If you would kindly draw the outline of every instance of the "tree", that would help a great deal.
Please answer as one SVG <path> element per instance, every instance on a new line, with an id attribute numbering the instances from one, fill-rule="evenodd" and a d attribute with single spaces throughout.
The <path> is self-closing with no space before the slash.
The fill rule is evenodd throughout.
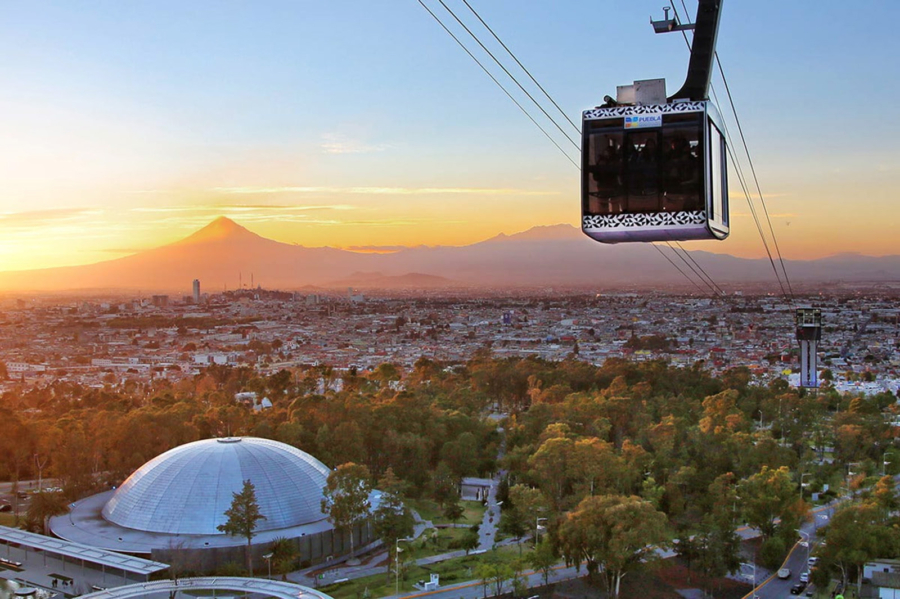
<path id="1" fill-rule="evenodd" d="M 487 590 L 496 572 L 496 565 L 488 563 L 479 563 L 474 571 L 482 586 L 483 592 L 483 598 L 487 599 Z"/>
<path id="2" fill-rule="evenodd" d="M 892 528 L 883 525 L 880 510 L 875 506 L 863 504 L 846 506 L 838 509 L 832 518 L 825 532 L 827 542 L 821 554 L 825 566 L 831 565 L 839 568 L 845 588 L 847 586 L 852 568 L 856 569 L 858 592 L 861 588 L 864 563 L 882 555 L 895 554 L 896 549 L 894 537 L 895 533 Z"/>
<path id="3" fill-rule="evenodd" d="M 900 506 L 897 496 L 896 489 L 896 485 L 893 477 L 888 475 L 881 478 L 876 484 L 873 493 L 872 502 L 877 508 L 881 510 L 885 519 Z"/>
<path id="4" fill-rule="evenodd" d="M 575 444 L 572 439 L 563 437 L 553 437 L 545 440 L 534 454 L 529 458 L 528 463 L 545 494 L 550 498 L 554 511 L 562 511 L 564 500 L 568 493 L 574 455 Z"/>
<path id="5" fill-rule="evenodd" d="M 480 536 L 477 529 L 471 528 L 464 533 L 459 542 L 461 548 L 465 550 L 467 557 L 470 552 L 477 548 L 480 542 Z"/>
<path id="6" fill-rule="evenodd" d="M 366 466 L 353 463 L 347 463 L 340 466 L 329 474 L 321 503 L 322 512 L 327 514 L 330 522 L 341 531 L 350 531 L 350 550 L 352 555 L 354 548 L 354 527 L 369 516 L 369 496 L 372 490 L 370 473 Z"/>
<path id="7" fill-rule="evenodd" d="M 739 570 L 741 562 L 740 555 L 740 539 L 730 522 L 727 522 L 708 514 L 701 523 L 698 531 L 693 540 L 696 551 L 696 564 L 699 570 L 706 576 L 708 580 L 717 579 Z"/>
<path id="8" fill-rule="evenodd" d="M 377 485 L 382 492 L 380 502 L 373 514 L 373 526 L 375 534 L 392 552 L 395 548 L 397 539 L 410 537 L 414 531 L 414 519 L 412 514 L 407 508 L 403 499 L 405 485 L 394 474 L 392 469 L 389 467 Z M 396 562 L 395 556 L 390 560 L 389 567 Z"/>
<path id="9" fill-rule="evenodd" d="M 739 486 L 738 494 L 741 498 L 744 513 L 748 524 L 760 530 L 764 539 L 769 539 L 775 534 L 778 527 L 791 531 L 797 528 L 806 516 L 808 508 L 800 496 L 796 485 L 791 478 L 789 469 L 785 466 L 773 470 L 764 465 L 760 471 L 742 482 Z"/>
<path id="10" fill-rule="evenodd" d="M 633 496 L 604 495 L 585 498 L 574 511 L 568 513 L 559 530 L 559 546 L 566 562 L 578 566 L 585 561 L 590 575 L 602 570 L 608 590 L 614 597 L 618 597 L 622 578 L 645 562 L 655 558 L 655 545 L 664 543 L 667 539 L 665 514 L 656 510 L 649 502 Z"/>
<path id="11" fill-rule="evenodd" d="M 435 501 L 443 508 L 445 503 L 458 496 L 457 480 L 450 467 L 442 460 L 438 465 L 434 473 L 432 480 L 432 495 Z"/>
<path id="12" fill-rule="evenodd" d="M 274 563 L 276 573 L 281 574 L 283 582 L 287 580 L 286 574 L 294 570 L 299 553 L 296 541 L 283 537 L 279 537 L 272 542 L 270 562 Z"/>
<path id="13" fill-rule="evenodd" d="M 247 556 L 248 568 L 251 578 L 253 574 L 251 544 L 258 521 L 267 519 L 264 515 L 260 513 L 255 493 L 255 488 L 251 481 L 248 479 L 243 481 L 243 486 L 241 492 L 233 492 L 233 498 L 230 508 L 224 513 L 227 518 L 226 524 L 216 526 L 218 530 L 232 536 L 241 536 L 247 539 L 247 546 L 246 550 Z"/>
<path id="14" fill-rule="evenodd" d="M 27 528 L 32 531 L 42 534 L 47 534 L 47 521 L 52 517 L 68 513 L 69 510 L 67 502 L 62 493 L 58 492 L 40 492 L 33 496 L 27 509 L 26 516 Z"/>
<path id="15" fill-rule="evenodd" d="M 550 539 L 545 537 L 541 542 L 537 544 L 533 552 L 528 555 L 528 561 L 532 568 L 541 573 L 545 587 L 549 584 L 549 579 L 557 560 L 553 550 L 552 544 Z"/>
<path id="16" fill-rule="evenodd" d="M 546 503 L 544 495 L 540 490 L 531 488 L 521 484 L 513 485 L 509 490 L 509 497 L 512 504 L 512 510 L 516 513 L 517 519 L 526 530 L 530 530 L 537 542 L 537 531 L 538 519 L 542 513 L 546 511 Z"/>
<path id="17" fill-rule="evenodd" d="M 445 504 L 443 510 L 443 516 L 455 524 L 465 513 L 465 509 L 460 502 L 459 498 L 455 495 L 449 498 Z"/>

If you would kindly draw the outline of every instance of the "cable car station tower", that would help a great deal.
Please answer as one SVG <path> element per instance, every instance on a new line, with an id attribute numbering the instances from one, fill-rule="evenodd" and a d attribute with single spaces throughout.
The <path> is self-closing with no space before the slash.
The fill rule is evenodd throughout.
<path id="1" fill-rule="evenodd" d="M 821 310 L 817 308 L 799 308 L 796 312 L 796 337 L 800 345 L 800 365 L 801 369 L 800 382 L 800 387 L 811 388 L 819 388 L 817 374 L 817 346 L 821 338 L 821 329 L 822 319 Z"/>
<path id="2" fill-rule="evenodd" d="M 616 100 L 607 95 L 602 106 L 584 111 L 582 125 L 582 231 L 593 239 L 607 243 L 638 241 L 674 241 L 700 239 L 724 239 L 729 233 L 727 170 L 727 148 L 720 115 L 708 98 L 722 0 L 700 0 L 694 25 L 683 25 L 670 18 L 666 7 L 664 19 L 651 22 L 657 33 L 694 29 L 693 42 L 687 76 L 682 88 L 667 99 L 665 79 L 635 81 L 633 85 L 618 86 Z"/>

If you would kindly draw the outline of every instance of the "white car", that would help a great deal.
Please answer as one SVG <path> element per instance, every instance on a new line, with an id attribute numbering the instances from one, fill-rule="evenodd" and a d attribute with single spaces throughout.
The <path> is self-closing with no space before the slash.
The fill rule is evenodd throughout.
<path id="1" fill-rule="evenodd" d="M 808 583 L 809 581 L 809 572 L 807 571 L 803 572 L 800 576 L 800 581 L 804 583 Z"/>
<path id="2" fill-rule="evenodd" d="M 811 569 L 815 567 L 819 560 L 819 558 L 817 557 L 810 557 L 808 560 L 808 567 Z"/>

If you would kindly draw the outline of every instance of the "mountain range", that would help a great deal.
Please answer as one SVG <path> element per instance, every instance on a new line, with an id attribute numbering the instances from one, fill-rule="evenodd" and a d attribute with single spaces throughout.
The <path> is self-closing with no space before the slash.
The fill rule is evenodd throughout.
<path id="1" fill-rule="evenodd" d="M 683 274 L 660 254 L 662 250 L 688 275 L 690 267 L 667 248 L 661 250 L 649 244 L 602 245 L 590 240 L 574 227 L 565 224 L 538 227 L 513 235 L 500 235 L 468 246 L 413 247 L 390 253 L 361 253 L 333 248 L 312 248 L 279 242 L 258 235 L 225 217 L 221 217 L 179 242 L 113 260 L 87 265 L 26 271 L 0 271 L 0 291 L 51 291 L 89 289 L 130 289 L 189 292 L 192 280 L 199 279 L 205 292 L 255 283 L 267 288 L 298 289 L 307 285 L 329 288 L 399 288 L 576 286 L 594 288 L 640 288 L 690 285 Z M 851 254 L 843 254 L 815 260 L 785 260 L 785 266 L 791 281 L 806 285 L 827 282 L 900 281 L 900 255 L 873 257 Z M 751 259 L 691 250 L 688 255 L 720 286 L 769 284 L 779 289 L 769 259 Z"/>

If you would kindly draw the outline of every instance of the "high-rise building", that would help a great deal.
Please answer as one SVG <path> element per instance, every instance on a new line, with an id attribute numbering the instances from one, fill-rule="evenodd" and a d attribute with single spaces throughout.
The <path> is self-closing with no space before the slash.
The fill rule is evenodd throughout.
<path id="1" fill-rule="evenodd" d="M 192 284 L 193 294 L 193 300 L 194 304 L 200 304 L 200 283 L 199 279 L 194 279 Z"/>

